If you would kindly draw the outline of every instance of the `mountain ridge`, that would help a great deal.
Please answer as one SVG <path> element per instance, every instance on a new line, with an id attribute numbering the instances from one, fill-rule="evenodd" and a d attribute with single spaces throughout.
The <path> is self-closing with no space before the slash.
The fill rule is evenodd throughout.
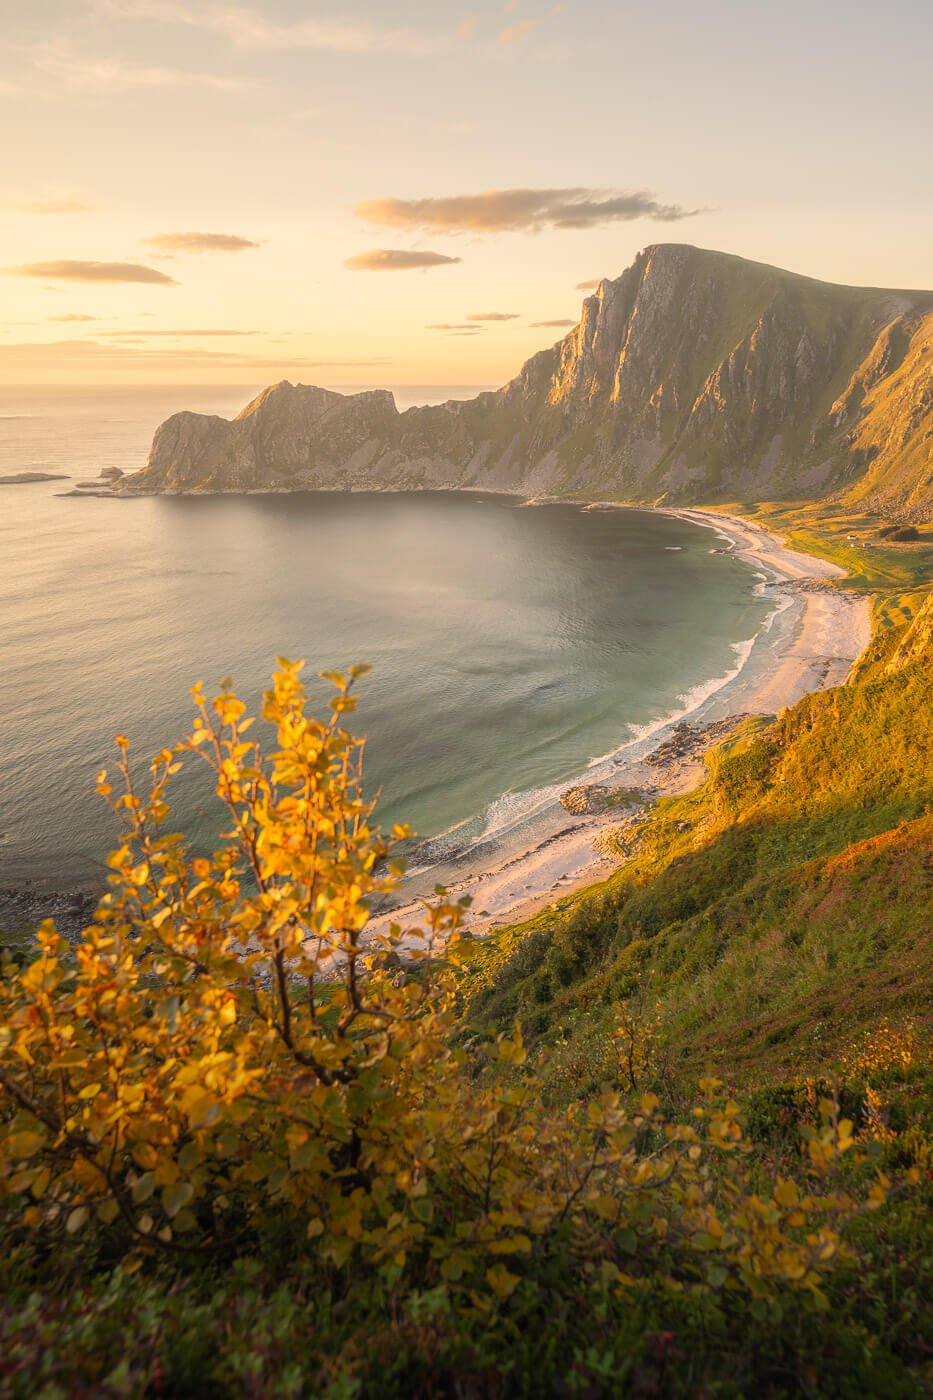
<path id="1" fill-rule="evenodd" d="M 617 279 L 604 279 L 583 304 L 579 323 L 563 339 L 533 355 L 503 387 L 466 400 L 399 411 L 388 389 L 349 394 L 282 381 L 265 389 L 232 420 L 190 413 L 175 414 L 157 429 L 147 465 L 120 488 L 125 494 L 320 489 L 480 489 L 571 497 L 598 494 L 626 500 L 695 504 L 731 500 L 831 496 L 912 516 L 933 506 L 933 292 L 836 286 L 735 256 L 675 243 L 646 248 Z"/>

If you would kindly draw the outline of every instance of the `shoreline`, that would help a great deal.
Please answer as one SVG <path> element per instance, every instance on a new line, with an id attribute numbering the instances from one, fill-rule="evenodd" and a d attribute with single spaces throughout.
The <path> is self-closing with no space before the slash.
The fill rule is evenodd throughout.
<path id="1" fill-rule="evenodd" d="M 837 590 L 831 581 L 847 577 L 844 568 L 786 547 L 780 538 L 759 524 L 715 510 L 635 505 L 617 502 L 559 502 L 580 508 L 654 511 L 704 527 L 718 536 L 722 553 L 735 556 L 758 570 L 762 595 L 774 602 L 761 628 L 742 653 L 737 643 L 737 667 L 729 676 L 714 678 L 698 697 L 685 696 L 685 708 L 661 718 L 566 782 L 565 787 L 605 782 L 613 790 L 638 789 L 650 803 L 697 787 L 704 775 L 703 751 L 714 739 L 667 764 L 651 760 L 678 723 L 700 719 L 720 725 L 727 715 L 773 715 L 797 702 L 804 694 L 842 684 L 871 637 L 869 600 L 865 595 Z M 482 838 L 448 860 L 444 885 L 453 899 L 469 893 L 474 901 L 465 922 L 466 932 L 479 937 L 500 926 L 523 921 L 548 906 L 560 907 L 567 896 L 608 877 L 622 862 L 594 851 L 594 839 L 608 827 L 616 827 L 631 814 L 620 810 L 574 817 L 554 801 L 549 830 L 516 832 L 513 843 Z M 31 881 L 15 888 L 0 889 L 0 928 L 11 916 L 17 925 L 55 916 L 68 937 L 83 927 L 91 882 L 53 889 Z M 418 920 L 425 895 L 402 888 L 399 899 L 371 919 L 367 928 L 377 937 L 393 920 Z M 408 875 L 409 887 L 420 874 L 431 890 L 438 881 L 429 877 L 444 861 Z"/>
<path id="2" fill-rule="evenodd" d="M 779 537 L 756 523 L 720 511 L 591 503 L 597 508 L 655 510 L 715 531 L 724 542 L 723 551 L 754 565 L 763 576 L 761 586 L 776 602 L 749 650 L 765 648 L 765 672 L 743 682 L 748 653 L 734 674 L 696 706 L 660 724 L 652 736 L 662 747 L 665 734 L 713 702 L 715 709 L 729 694 L 729 714 L 773 716 L 796 703 L 803 695 L 842 684 L 871 638 L 869 598 L 833 588 L 832 581 L 847 577 L 844 569 L 827 561 L 789 549 Z M 464 872 L 445 884 L 451 899 L 470 894 L 473 903 L 463 923 L 466 933 L 480 938 L 497 928 L 521 922 L 550 907 L 561 913 L 565 898 L 608 877 L 625 862 L 595 851 L 593 842 L 602 830 L 619 826 L 624 814 L 619 811 L 568 818 L 560 830 L 536 841 L 526 839 L 491 863 L 483 858 L 481 842 L 472 863 L 467 852 L 460 858 Z M 611 788 L 640 790 L 651 804 L 663 798 L 688 792 L 701 783 L 705 773 L 703 751 L 721 738 L 722 715 L 710 727 L 721 732 L 674 762 L 658 764 L 657 751 L 624 760 L 625 743 L 616 752 Z M 374 916 L 367 926 L 374 938 L 385 933 L 392 921 L 417 920 L 424 900 L 411 897 Z M 787 635 L 771 632 L 776 616 L 792 609 L 796 612 Z M 567 781 L 567 787 L 596 780 L 591 773 Z"/>

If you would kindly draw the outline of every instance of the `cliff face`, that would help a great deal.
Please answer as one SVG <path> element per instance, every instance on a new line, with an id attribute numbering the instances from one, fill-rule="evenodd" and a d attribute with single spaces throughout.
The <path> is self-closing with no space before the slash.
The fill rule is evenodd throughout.
<path id="1" fill-rule="evenodd" d="M 583 304 L 580 324 L 555 346 L 535 355 L 503 389 L 465 402 L 398 412 L 387 390 L 349 395 L 284 382 L 267 389 L 232 421 L 188 413 L 174 415 L 156 431 L 148 466 L 126 482 L 125 492 L 164 492 L 329 489 L 465 488 L 687 502 L 842 494 L 862 502 L 921 512 L 933 505 L 932 293 L 837 287 L 729 256 L 676 244 L 647 248 L 617 280 L 605 280 Z"/>

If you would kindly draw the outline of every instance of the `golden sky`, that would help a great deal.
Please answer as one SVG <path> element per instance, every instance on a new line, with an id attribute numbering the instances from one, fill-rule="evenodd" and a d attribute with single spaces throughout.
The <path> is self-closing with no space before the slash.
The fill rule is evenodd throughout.
<path id="1" fill-rule="evenodd" d="M 910 0 L 764 4 L 641 0 L 463 0 L 345 0 L 33 0 L 5 18 L 0 43 L 0 119 L 5 138 L 0 193 L 0 383 L 263 383 L 282 378 L 335 385 L 497 385 L 576 320 L 589 283 L 618 275 L 645 244 L 679 240 L 740 254 L 833 281 L 914 288 L 933 285 L 933 182 L 929 181 L 933 7 Z"/>

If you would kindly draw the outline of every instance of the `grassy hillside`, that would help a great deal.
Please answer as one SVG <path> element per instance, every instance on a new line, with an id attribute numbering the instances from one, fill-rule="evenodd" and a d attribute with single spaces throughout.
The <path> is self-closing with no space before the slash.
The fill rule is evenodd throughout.
<path id="1" fill-rule="evenodd" d="M 353 702 L 341 677 L 330 721 L 307 717 L 296 664 L 283 662 L 263 713 L 276 727 L 274 757 L 263 757 L 232 694 L 199 705 L 192 737 L 157 759 L 153 802 L 111 798 L 127 815 L 127 844 L 110 859 L 110 889 L 76 950 L 44 927 L 37 958 L 21 946 L 0 968 L 0 1399 L 320 1396 L 330 1400 L 608 1396 L 913 1400 L 929 1392 L 933 1098 L 927 1019 L 931 996 L 933 604 L 925 542 L 868 548 L 828 514 L 762 510 L 835 558 L 861 560 L 860 585 L 875 591 L 876 635 L 849 685 L 804 699 L 774 720 L 748 720 L 709 756 L 704 785 L 653 810 L 630 860 L 571 906 L 409 967 L 361 945 L 365 899 L 391 894 L 391 842 L 374 831 L 354 778 L 358 744 L 340 727 Z M 167 829 L 167 788 L 176 760 L 211 762 L 236 827 L 212 858 L 193 858 Z M 433 923 L 456 931 L 457 909 L 442 904 Z M 318 975 L 331 939 L 344 958 Z"/>
<path id="2" fill-rule="evenodd" d="M 505 1024 L 516 1014 L 532 1026 L 542 1046 L 558 1045 L 569 1060 L 621 996 L 656 1006 L 669 1063 L 681 1078 L 713 1065 L 746 1085 L 780 1078 L 789 1071 L 818 1068 L 858 1030 L 883 1014 L 922 1014 L 933 990 L 931 891 L 933 843 L 933 597 L 921 581 L 931 553 L 928 544 L 913 548 L 908 566 L 894 549 L 861 551 L 858 544 L 824 533 L 821 551 L 838 559 L 856 556 L 865 586 L 878 589 L 876 636 L 848 686 L 806 697 L 772 724 L 750 722 L 707 758 L 708 777 L 698 791 L 661 802 L 645 825 L 634 857 L 563 916 L 540 915 L 525 928 L 503 932 L 495 945 L 478 952 L 472 1014 L 478 1025 Z M 885 591 L 898 573 L 916 587 L 897 596 Z M 804 522 L 790 542 L 810 548 L 809 522 Z"/>

